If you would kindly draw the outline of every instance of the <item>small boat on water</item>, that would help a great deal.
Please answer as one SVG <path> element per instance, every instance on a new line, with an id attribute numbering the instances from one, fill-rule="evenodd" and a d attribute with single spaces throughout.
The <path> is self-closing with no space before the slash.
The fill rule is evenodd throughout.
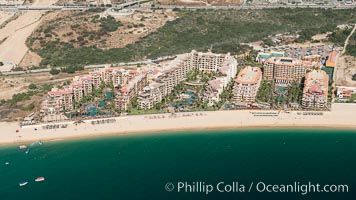
<path id="1" fill-rule="evenodd" d="M 5 162 L 5 165 L 10 165 L 10 162 Z"/>
<path id="2" fill-rule="evenodd" d="M 41 140 L 37 143 L 40 145 L 44 144 L 43 143 Z"/>
<path id="3" fill-rule="evenodd" d="M 29 183 L 26 181 L 22 181 L 24 182 L 20 182 L 19 185 L 21 187 L 27 185 Z"/>
<path id="4" fill-rule="evenodd" d="M 27 155 L 30 151 L 30 148 L 27 148 L 25 152 Z"/>
<path id="5" fill-rule="evenodd" d="M 26 149 L 28 147 L 25 145 L 20 145 L 19 147 L 20 151 L 22 149 Z"/>
<path id="6" fill-rule="evenodd" d="M 35 179 L 35 182 L 40 182 L 45 180 L 45 177 L 39 177 Z"/>

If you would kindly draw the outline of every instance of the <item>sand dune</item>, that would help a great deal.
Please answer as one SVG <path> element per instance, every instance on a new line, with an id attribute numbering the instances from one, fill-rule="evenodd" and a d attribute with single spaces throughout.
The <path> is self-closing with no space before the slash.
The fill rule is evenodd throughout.
<path id="1" fill-rule="evenodd" d="M 12 62 L 18 65 L 22 59 L 25 55 L 27 53 L 28 49 L 25 43 L 26 40 L 36 28 L 39 24 L 42 16 L 47 11 L 25 11 L 27 12 L 22 12 L 18 18 L 10 22 L 4 27 L 0 31 L 0 41 L 6 39 L 0 46 L 0 61 Z M 38 0 L 33 3 L 33 5 L 49 5 L 53 4 L 58 0 Z"/>

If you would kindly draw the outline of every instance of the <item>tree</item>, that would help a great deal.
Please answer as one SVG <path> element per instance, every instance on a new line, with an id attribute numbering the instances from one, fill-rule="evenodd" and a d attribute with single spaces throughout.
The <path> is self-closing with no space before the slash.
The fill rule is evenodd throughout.
<path id="1" fill-rule="evenodd" d="M 33 83 L 31 83 L 28 88 L 32 90 L 38 89 L 37 88 L 37 86 Z"/>
<path id="2" fill-rule="evenodd" d="M 352 77 L 352 80 L 355 81 L 356 81 L 356 75 L 355 73 Z"/>
<path id="3" fill-rule="evenodd" d="M 60 73 L 60 70 L 56 69 L 57 68 L 52 68 L 49 73 L 52 75 L 56 75 Z"/>

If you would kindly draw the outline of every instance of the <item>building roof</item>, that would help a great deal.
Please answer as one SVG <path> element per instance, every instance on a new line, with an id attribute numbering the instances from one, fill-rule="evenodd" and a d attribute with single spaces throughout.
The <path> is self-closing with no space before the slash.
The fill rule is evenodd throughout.
<path id="1" fill-rule="evenodd" d="M 295 58 L 285 57 L 272 57 L 268 59 L 264 62 L 267 63 L 272 63 L 277 65 L 281 65 L 292 66 L 301 64 L 301 61 Z"/>
<path id="2" fill-rule="evenodd" d="M 336 58 L 338 54 L 338 52 L 336 51 L 332 51 L 329 55 L 325 65 L 328 67 L 335 67 L 335 64 Z"/>
<path id="3" fill-rule="evenodd" d="M 252 84 L 256 83 L 261 79 L 262 75 L 261 69 L 258 67 L 254 67 L 248 66 L 246 67 L 240 71 L 235 81 L 238 83 L 243 84 Z"/>

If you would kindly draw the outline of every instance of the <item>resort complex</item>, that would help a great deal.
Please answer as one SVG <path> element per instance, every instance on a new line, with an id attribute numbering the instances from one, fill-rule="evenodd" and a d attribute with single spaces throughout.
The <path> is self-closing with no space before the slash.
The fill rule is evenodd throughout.
<path id="1" fill-rule="evenodd" d="M 303 92 L 302 106 L 305 108 L 323 109 L 327 108 L 328 90 L 329 78 L 325 71 L 319 70 L 311 70 L 313 71 L 307 73 L 305 77 L 304 87 Z"/>
<path id="2" fill-rule="evenodd" d="M 268 59 L 264 62 L 263 70 L 264 68 L 264 78 L 267 80 L 272 81 L 277 85 L 281 85 L 286 86 L 294 81 L 299 80 L 303 77 L 304 77 L 306 72 L 306 68 L 303 66 L 301 61 L 297 59 L 293 58 L 281 57 L 272 57 Z"/>
<path id="3" fill-rule="evenodd" d="M 233 92 L 234 94 L 233 99 L 236 101 L 254 102 L 256 98 L 257 93 L 262 77 L 262 73 L 260 68 L 258 67 L 254 67 L 248 66 L 240 71 L 235 81 Z"/>
<path id="4" fill-rule="evenodd" d="M 47 94 L 41 106 L 41 116 L 69 113 L 76 116 L 86 113 L 94 117 L 100 108 L 107 111 L 103 112 L 112 115 L 118 112 L 128 112 L 132 109 L 143 110 L 160 110 L 166 107 L 170 113 L 176 109 L 182 110 L 184 104 L 189 105 L 184 109 L 194 109 L 192 101 L 198 102 L 194 105 L 206 104 L 206 106 L 221 109 L 221 106 L 232 104 L 234 109 L 266 109 L 270 107 L 268 101 L 263 101 L 263 94 L 275 99 L 271 103 L 278 102 L 273 108 L 286 109 L 282 103 L 286 98 L 288 109 L 327 110 L 331 108 L 328 103 L 330 78 L 327 68 L 322 66 L 321 57 L 316 55 L 305 56 L 301 59 L 284 57 L 284 52 L 265 54 L 266 59 L 259 61 L 263 66 L 240 66 L 236 58 L 228 54 L 217 54 L 210 52 L 198 52 L 194 50 L 188 53 L 178 55 L 163 63 L 135 69 L 127 69 L 123 67 L 107 67 L 94 69 L 87 75 L 75 76 L 70 84 L 52 88 Z M 338 92 L 340 101 L 348 97 L 348 91 L 344 89 Z M 330 66 L 335 56 L 335 50 L 325 60 L 326 65 Z M 185 88 L 185 90 L 177 90 L 177 88 Z M 271 91 L 272 95 L 265 92 Z"/>

